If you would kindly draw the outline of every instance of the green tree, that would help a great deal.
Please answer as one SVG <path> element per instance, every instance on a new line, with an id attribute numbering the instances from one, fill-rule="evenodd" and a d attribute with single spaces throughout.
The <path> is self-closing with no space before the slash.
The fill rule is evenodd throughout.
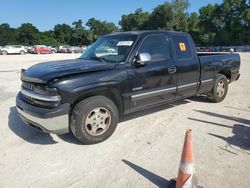
<path id="1" fill-rule="evenodd" d="M 79 19 L 79 20 L 72 23 L 72 25 L 76 28 L 74 29 L 79 29 L 80 30 L 84 29 L 83 25 L 83 21 Z"/>
<path id="2" fill-rule="evenodd" d="M 93 44 L 93 42 L 92 38 L 93 34 L 91 30 L 86 30 L 86 29 L 82 32 L 84 32 L 83 35 L 83 45 L 90 45 L 92 42 Z"/>
<path id="3" fill-rule="evenodd" d="M 249 6 L 249 2 L 247 5 L 246 0 L 224 0 L 222 4 L 214 4 L 216 5 L 208 4 L 207 6 L 203 7 L 199 10 L 200 14 L 199 18 L 200 20 L 199 24 L 200 28 L 200 40 L 203 45 L 235 45 L 250 44 L 250 32 L 248 14 Z"/>
<path id="4" fill-rule="evenodd" d="M 127 15 L 122 15 L 121 21 L 119 23 L 121 26 L 123 31 L 129 31 L 136 30 L 145 29 L 147 23 L 149 18 L 150 13 L 146 12 L 139 8 L 140 9 L 136 9 L 135 12 Z"/>
<path id="5" fill-rule="evenodd" d="M 175 0 L 171 2 L 172 18 L 172 28 L 176 31 L 187 31 L 188 23 L 188 19 L 187 8 L 189 7 L 189 3 L 188 0 Z"/>
<path id="6" fill-rule="evenodd" d="M 54 31 L 50 30 L 51 31 L 40 32 L 39 37 L 37 44 L 46 45 L 53 46 L 57 46 L 58 44 L 57 40 L 55 38 Z"/>
<path id="7" fill-rule="evenodd" d="M 88 26 L 89 28 L 92 33 L 91 40 L 92 38 L 91 42 L 93 42 L 101 36 L 104 35 L 117 31 L 118 31 L 118 28 L 114 25 L 116 24 L 104 21 L 97 20 L 94 18 L 90 18 L 86 24 L 87 28 Z"/>
<path id="8" fill-rule="evenodd" d="M 34 26 L 30 23 L 24 23 L 16 30 L 17 34 L 16 36 L 18 43 L 19 43 L 23 45 L 32 45 L 36 44 L 39 37 L 39 30 Z"/>
<path id="9" fill-rule="evenodd" d="M 72 35 L 70 44 L 76 46 L 81 46 L 85 44 L 86 44 L 86 39 L 85 41 L 86 36 L 85 35 L 85 31 L 83 25 L 83 21 L 79 19 L 79 20 L 72 23 L 72 24 L 74 27 L 72 31 Z"/>
<path id="10" fill-rule="evenodd" d="M 155 8 L 154 9 L 152 13 L 150 14 L 148 23 L 147 24 L 147 29 L 154 29 L 169 30 L 173 30 L 172 23 L 173 17 L 171 4 L 167 2 L 163 3 L 165 4 L 159 5 Z"/>
<path id="11" fill-rule="evenodd" d="M 214 44 L 219 41 L 216 40 L 216 34 L 220 31 L 223 24 L 223 20 L 221 20 L 221 17 L 219 12 L 221 11 L 221 7 L 217 4 L 214 5 L 210 4 L 206 5 L 208 6 L 203 7 L 199 10 L 200 16 L 199 14 L 200 23 L 199 21 L 200 31 L 199 36 L 201 44 L 206 45 L 210 45 Z"/>
<path id="12" fill-rule="evenodd" d="M 241 35 L 241 44 L 250 44 L 250 0 L 246 6 L 246 7 L 245 11 L 242 14 L 244 15 L 242 16 L 244 21 L 243 22 L 243 31 Z"/>
<path id="13" fill-rule="evenodd" d="M 18 41 L 15 40 L 15 36 L 16 34 L 15 29 L 11 28 L 10 28 L 9 24 L 5 23 L 4 23 L 0 25 L 0 45 L 2 46 L 10 44 L 14 44 Z"/>
<path id="14" fill-rule="evenodd" d="M 190 33 L 193 38 L 194 42 L 198 44 L 200 42 L 199 37 L 200 28 L 199 27 L 199 17 L 197 13 L 193 12 L 193 14 L 192 12 L 188 18 L 187 23 L 187 29 L 189 33 Z"/>
<path id="15" fill-rule="evenodd" d="M 70 44 L 73 30 L 69 25 L 65 24 L 57 24 L 56 26 L 55 24 L 54 31 L 55 37 L 59 44 Z"/>
<path id="16" fill-rule="evenodd" d="M 192 12 L 188 18 L 188 22 L 187 20 L 188 24 L 187 24 L 188 26 L 188 31 L 191 32 L 189 31 L 194 31 L 198 32 L 199 30 L 199 17 L 197 13 L 193 12 L 193 14 Z"/>
<path id="17" fill-rule="evenodd" d="M 249 19 L 245 16 L 249 10 L 249 3 L 247 6 L 246 0 L 224 0 L 221 6 L 222 11 L 223 11 L 221 15 L 223 18 L 224 26 L 221 33 L 221 38 L 223 35 L 223 43 L 229 45 L 241 44 L 246 42 L 250 42 L 248 39 L 249 39 L 250 32 L 249 25 Z"/>
<path id="18" fill-rule="evenodd" d="M 168 30 L 183 31 L 187 31 L 187 25 L 188 18 L 187 9 L 189 5 L 188 1 L 186 0 L 174 0 L 170 3 L 166 2 L 156 7 L 150 15 L 149 20 L 147 25 L 147 29 L 153 29 Z"/>

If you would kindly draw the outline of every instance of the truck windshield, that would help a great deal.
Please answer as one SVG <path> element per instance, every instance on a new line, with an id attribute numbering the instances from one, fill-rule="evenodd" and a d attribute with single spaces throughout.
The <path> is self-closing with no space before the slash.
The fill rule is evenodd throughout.
<path id="1" fill-rule="evenodd" d="M 120 63 L 125 61 L 134 44 L 137 37 L 136 35 L 115 35 L 113 36 L 105 36 L 99 39 L 87 49 L 85 53 L 80 57 L 80 59 L 91 60 L 98 60 L 104 62 Z"/>

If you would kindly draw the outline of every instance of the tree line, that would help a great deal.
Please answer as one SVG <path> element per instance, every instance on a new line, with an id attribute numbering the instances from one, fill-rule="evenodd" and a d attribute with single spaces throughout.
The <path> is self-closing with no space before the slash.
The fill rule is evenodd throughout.
<path id="1" fill-rule="evenodd" d="M 14 44 L 29 45 L 41 44 L 54 46 L 67 44 L 77 46 L 88 45 L 92 43 L 98 38 L 103 35 L 119 31 L 146 30 L 156 30 L 179 31 L 189 32 L 197 45 L 243 45 L 250 44 L 250 2 L 246 0 L 225 0 L 220 4 L 209 4 L 199 9 L 199 13 L 194 12 L 190 13 L 187 11 L 189 4 L 188 0 L 172 0 L 172 2 L 166 2 L 157 6 L 150 12 L 144 11 L 141 9 L 137 9 L 132 13 L 122 16 L 119 22 L 120 27 L 118 28 L 114 23 L 98 20 L 94 18 L 91 18 L 84 24 L 82 20 L 78 20 L 72 23 L 72 25 L 64 24 L 56 24 L 52 30 L 41 32 L 35 26 L 30 23 L 23 23 L 19 28 L 11 28 L 8 23 L 2 23 L 0 26 L 0 45 Z"/>

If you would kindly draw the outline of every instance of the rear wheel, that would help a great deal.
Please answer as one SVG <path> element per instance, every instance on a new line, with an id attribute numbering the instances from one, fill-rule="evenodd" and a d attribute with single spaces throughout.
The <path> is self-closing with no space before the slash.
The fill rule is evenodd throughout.
<path id="1" fill-rule="evenodd" d="M 25 51 L 21 50 L 23 51 L 20 51 L 20 55 L 25 55 Z"/>
<path id="2" fill-rule="evenodd" d="M 218 103 L 219 102 L 223 101 L 227 94 L 228 88 L 228 82 L 227 78 L 223 75 L 218 75 L 215 81 L 213 88 L 211 92 L 208 96 L 208 99 L 212 102 Z"/>
<path id="3" fill-rule="evenodd" d="M 115 130 L 118 123 L 119 115 L 117 108 L 113 101 L 103 96 L 95 96 L 86 99 L 78 103 L 75 107 L 72 114 L 71 118 L 70 129 L 73 134 L 81 143 L 86 144 L 93 144 L 101 142 L 105 140 L 110 137 Z"/>
<path id="4" fill-rule="evenodd" d="M 6 51 L 2 51 L 1 54 L 4 55 L 8 55 L 8 52 Z"/>

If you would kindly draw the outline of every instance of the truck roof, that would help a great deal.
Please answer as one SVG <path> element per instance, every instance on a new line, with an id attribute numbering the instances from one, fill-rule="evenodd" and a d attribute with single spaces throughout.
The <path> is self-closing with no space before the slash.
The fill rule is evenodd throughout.
<path id="1" fill-rule="evenodd" d="M 183 33 L 183 34 L 186 32 L 169 31 L 159 30 L 139 30 L 135 31 L 131 31 L 121 32 L 116 32 L 106 35 L 107 36 L 113 35 L 111 36 L 118 35 L 124 35 L 122 34 L 127 35 L 138 35 L 147 34 L 162 33 L 172 33 L 170 34 L 177 33 Z"/>

